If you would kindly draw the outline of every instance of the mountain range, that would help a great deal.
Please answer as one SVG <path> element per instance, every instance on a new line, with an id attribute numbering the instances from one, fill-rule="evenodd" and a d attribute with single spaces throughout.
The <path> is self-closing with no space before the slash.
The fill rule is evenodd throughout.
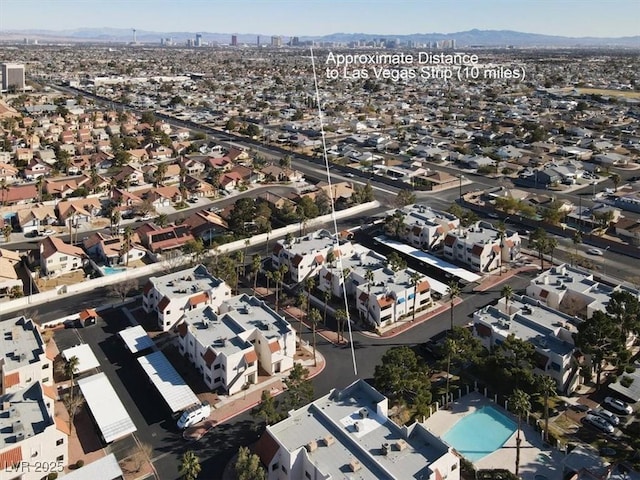
<path id="1" fill-rule="evenodd" d="M 455 40 L 457 47 L 479 46 L 488 47 L 615 47 L 640 48 L 640 36 L 608 38 L 594 37 L 569 37 L 529 33 L 506 30 L 473 30 L 446 34 L 440 33 L 418 33 L 406 35 L 394 35 L 351 33 L 338 33 L 322 36 L 299 36 L 300 41 L 311 40 L 321 42 L 331 42 L 346 43 L 362 40 L 367 41 L 384 38 L 390 40 L 394 39 L 402 43 L 411 41 L 423 44 L 444 40 Z M 79 29 L 57 31 L 51 30 L 0 30 L 0 40 L 20 41 L 25 38 L 38 40 L 44 42 L 88 42 L 127 43 L 133 41 L 133 33 L 132 29 L 110 28 L 83 28 Z M 197 33 L 202 34 L 202 41 L 207 43 L 230 44 L 232 33 L 194 32 L 164 32 L 136 30 L 136 39 L 138 43 L 159 44 L 161 39 L 168 38 L 179 44 L 184 43 L 188 39 L 194 39 Z M 258 36 L 262 44 L 270 43 L 271 35 L 259 34 L 235 34 L 239 44 L 256 44 Z M 286 41 L 290 38 L 285 36 L 282 40 Z"/>

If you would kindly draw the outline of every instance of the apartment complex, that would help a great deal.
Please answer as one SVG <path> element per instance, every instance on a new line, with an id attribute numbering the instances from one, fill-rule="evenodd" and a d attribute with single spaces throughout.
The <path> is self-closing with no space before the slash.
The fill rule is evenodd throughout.
<path id="1" fill-rule="evenodd" d="M 34 382 L 41 382 L 48 386 L 53 384 L 53 360 L 46 357 L 46 346 L 36 324 L 30 319 L 20 316 L 0 323 L 0 346 L 1 394 L 8 394 L 24 388 Z"/>
<path id="2" fill-rule="evenodd" d="M 511 335 L 535 346 L 536 350 L 534 372 L 538 374 L 545 374 L 555 379 L 557 391 L 570 395 L 579 384 L 579 373 L 578 362 L 574 359 L 575 349 L 573 336 L 577 331 L 578 321 L 573 317 L 562 313 L 529 297 L 515 295 L 508 301 L 502 297 L 495 306 L 487 306 L 473 314 L 474 334 L 488 350 L 500 345 Z"/>
<path id="3" fill-rule="evenodd" d="M 281 264 L 286 266 L 293 282 L 298 283 L 309 277 L 316 275 L 320 270 L 331 251 L 333 256 L 349 254 L 346 250 L 351 250 L 351 243 L 343 241 L 337 242 L 333 235 L 326 230 L 319 230 L 302 237 L 296 238 L 289 242 L 285 239 L 279 240 L 273 248 L 272 258 L 272 265 L 277 269 Z M 340 248 L 335 248 L 338 243 Z"/>
<path id="4" fill-rule="evenodd" d="M 590 318 L 595 311 L 604 311 L 611 295 L 615 290 L 623 288 L 619 286 L 613 287 L 594 280 L 593 274 L 580 269 L 563 264 L 554 267 L 542 273 L 532 280 L 526 290 L 528 296 L 545 303 L 550 307 L 564 312 L 570 315 L 586 318 Z"/>
<path id="5" fill-rule="evenodd" d="M 334 389 L 327 395 L 289 414 L 289 418 L 269 427 L 255 446 L 255 450 L 267 468 L 268 480 L 347 478 L 355 478 L 369 480 L 384 480 L 418 478 L 428 480 L 460 480 L 459 459 L 446 444 L 418 423 L 408 426 L 398 426 L 388 418 L 388 399 L 362 380 L 358 380 L 341 391 Z"/>
<path id="6" fill-rule="evenodd" d="M 474 271 L 486 273 L 502 267 L 503 263 L 513 261 L 519 257 L 521 244 L 521 239 L 517 232 L 507 231 L 503 235 L 486 222 L 479 222 L 465 229 L 448 232 L 444 240 L 444 254 L 445 258 L 467 265 Z"/>
<path id="7" fill-rule="evenodd" d="M 41 480 L 47 473 L 55 471 L 61 472 L 68 461 L 68 442 L 69 434 L 68 425 L 54 416 L 54 395 L 51 388 L 43 387 L 37 380 L 9 394 L 5 394 L 1 397 L 0 414 L 0 480 Z M 35 468 L 37 464 L 46 466 L 46 470 Z"/>
<path id="8" fill-rule="evenodd" d="M 151 277 L 143 289 L 143 308 L 146 313 L 156 312 L 158 320 L 158 324 L 162 331 L 168 331 L 176 324 L 185 313 L 199 307 L 210 306 L 216 311 L 223 301 L 231 297 L 231 288 L 222 280 L 212 276 L 202 264 L 198 266 L 159 277 Z"/>
<path id="9" fill-rule="evenodd" d="M 402 235 L 402 239 L 407 243 L 415 247 L 426 250 L 437 250 L 442 244 L 447 233 L 454 230 L 460 226 L 460 219 L 449 213 L 434 210 L 424 205 L 414 204 L 397 211 L 403 215 L 404 229 Z"/>
<path id="10" fill-rule="evenodd" d="M 288 370 L 293 367 L 296 348 L 296 339 L 294 331 L 287 321 L 262 301 L 244 294 L 226 300 L 221 304 L 218 313 L 209 305 L 186 312 L 177 327 L 179 352 L 194 363 L 197 370 L 202 374 L 205 384 L 212 389 L 220 389 L 231 396 L 247 385 L 256 383 L 259 369 L 271 375 Z"/>

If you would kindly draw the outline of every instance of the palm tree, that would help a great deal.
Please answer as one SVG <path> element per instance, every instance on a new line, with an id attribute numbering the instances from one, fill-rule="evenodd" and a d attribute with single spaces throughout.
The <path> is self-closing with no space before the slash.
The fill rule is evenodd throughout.
<path id="1" fill-rule="evenodd" d="M 547 240 L 547 250 L 549 253 L 551 257 L 551 266 L 553 266 L 554 256 L 554 252 L 558 245 L 558 240 L 552 237 Z"/>
<path id="2" fill-rule="evenodd" d="M 200 460 L 197 456 L 193 451 L 190 450 L 185 452 L 181 458 L 181 463 L 179 469 L 180 474 L 184 480 L 195 480 L 198 476 L 201 470 Z"/>
<path id="3" fill-rule="evenodd" d="M 153 177 L 156 184 L 156 186 L 162 185 L 168 168 L 166 163 L 161 163 L 157 165 L 156 169 L 153 173 Z"/>
<path id="4" fill-rule="evenodd" d="M 125 253 L 124 251 L 125 257 L 125 266 L 128 267 L 129 263 L 130 254 L 129 253 L 131 249 L 132 238 L 134 234 L 133 228 L 131 225 L 127 225 L 124 230 L 123 241 L 124 239 Z"/>
<path id="5" fill-rule="evenodd" d="M 510 285 L 506 285 L 502 288 L 501 295 L 506 298 L 505 299 L 505 312 L 508 316 L 510 313 L 509 309 L 509 305 L 511 298 L 512 298 L 514 293 L 513 289 Z"/>
<path id="6" fill-rule="evenodd" d="M 5 178 L 1 178 L 3 179 L 0 179 L 0 190 L 2 194 L 2 206 L 5 206 L 6 202 L 6 197 L 10 187 L 9 187 Z"/>
<path id="7" fill-rule="evenodd" d="M 447 359 L 447 366 L 446 389 L 446 396 L 444 408 L 447 409 L 449 404 L 450 396 L 450 378 L 451 362 L 452 356 L 456 353 L 458 348 L 456 340 L 450 337 L 445 340 L 444 349 L 446 353 Z"/>
<path id="8" fill-rule="evenodd" d="M 521 442 L 521 421 L 523 416 L 529 412 L 531 408 L 530 397 L 527 393 L 519 389 L 515 389 L 509 399 L 508 403 L 511 407 L 512 411 L 516 414 L 518 419 L 516 445 L 515 476 L 519 475 L 520 454 Z"/>
<path id="9" fill-rule="evenodd" d="M 279 286 L 282 279 L 282 274 L 280 270 L 279 269 L 272 272 L 272 278 L 275 284 L 275 308 L 276 312 L 278 312 L 279 306 Z"/>
<path id="10" fill-rule="evenodd" d="M 621 180 L 621 178 L 619 174 L 617 173 L 612 173 L 609 178 L 612 182 L 614 186 L 615 191 L 617 192 L 618 185 L 620 184 Z"/>
<path id="11" fill-rule="evenodd" d="M 322 320 L 322 316 L 316 308 L 312 309 L 308 318 L 311 324 L 312 330 L 313 346 L 314 366 L 318 365 L 317 364 L 316 353 L 316 327 L 318 323 Z"/>
<path id="12" fill-rule="evenodd" d="M 542 394 L 544 403 L 544 438 L 545 442 L 548 442 L 549 422 L 549 397 L 556 395 L 556 381 L 551 377 L 547 375 L 543 374 L 538 376 L 537 377 L 537 381 L 538 391 Z"/>
<path id="13" fill-rule="evenodd" d="M 572 241 L 574 245 L 575 250 L 575 254 L 576 260 L 578 257 L 578 245 L 582 243 L 582 236 L 580 232 L 579 231 L 575 231 L 572 238 Z"/>
<path id="14" fill-rule="evenodd" d="M 328 302 L 331 298 L 331 291 L 329 290 L 327 291 L 323 291 L 324 309 L 323 320 L 323 324 L 326 325 L 326 321 L 328 305 Z"/>
<path id="15" fill-rule="evenodd" d="M 347 319 L 347 315 L 346 311 L 342 309 L 338 309 L 335 313 L 336 320 L 338 332 L 338 341 L 340 344 L 342 336 L 343 341 L 344 339 L 344 324 Z"/>
<path id="16" fill-rule="evenodd" d="M 454 302 L 455 298 L 459 297 L 461 293 L 460 287 L 459 287 L 458 283 L 452 280 L 448 285 L 448 292 L 450 304 L 450 331 L 453 331 L 454 323 Z"/>
<path id="17" fill-rule="evenodd" d="M 367 267 L 365 274 L 365 279 L 367 283 L 367 295 L 370 296 L 371 292 L 371 290 L 374 278 L 374 273 L 372 269 L 368 268 Z M 367 304 L 367 306 L 367 316 L 369 308 Z"/>
<path id="18" fill-rule="evenodd" d="M 38 202 L 42 202 L 42 189 L 44 181 L 44 177 L 42 176 L 38 176 L 36 183 L 38 191 Z"/>
<path id="19" fill-rule="evenodd" d="M 244 243 L 243 266 L 242 264 L 243 270 L 243 276 L 247 277 L 246 276 L 246 266 L 244 263 L 245 259 L 247 259 L 247 250 L 250 245 L 251 241 L 250 238 L 247 238 Z"/>
<path id="20" fill-rule="evenodd" d="M 73 399 L 74 381 L 74 377 L 78 370 L 79 366 L 79 359 L 75 356 L 71 356 L 66 362 L 63 367 L 65 375 L 70 378 L 70 398 Z"/>
<path id="21" fill-rule="evenodd" d="M 410 276 L 410 282 L 414 288 L 413 297 L 413 306 L 412 321 L 415 321 L 416 313 L 416 305 L 418 294 L 417 287 L 422 277 L 417 271 L 413 271 Z"/>
<path id="22" fill-rule="evenodd" d="M 252 272 L 254 279 L 253 287 L 254 293 L 256 290 L 258 277 L 261 266 L 261 258 L 259 254 L 254 254 L 252 257 Z"/>
<path id="23" fill-rule="evenodd" d="M 306 316 L 308 317 L 310 313 L 310 303 L 311 293 L 315 287 L 315 280 L 313 277 L 309 277 L 305 279 L 305 288 L 307 293 L 307 297 Z"/>
<path id="24" fill-rule="evenodd" d="M 169 223 L 169 219 L 167 214 L 161 213 L 163 214 L 160 214 L 155 218 L 154 223 L 160 227 L 165 227 Z"/>

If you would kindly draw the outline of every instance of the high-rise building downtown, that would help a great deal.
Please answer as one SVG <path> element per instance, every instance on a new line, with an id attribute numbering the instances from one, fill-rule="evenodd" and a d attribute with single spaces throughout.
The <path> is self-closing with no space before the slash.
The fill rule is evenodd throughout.
<path id="1" fill-rule="evenodd" d="M 25 69 L 23 64 L 6 63 L 2 63 L 1 67 L 2 79 L 2 91 L 24 91 L 25 87 Z"/>

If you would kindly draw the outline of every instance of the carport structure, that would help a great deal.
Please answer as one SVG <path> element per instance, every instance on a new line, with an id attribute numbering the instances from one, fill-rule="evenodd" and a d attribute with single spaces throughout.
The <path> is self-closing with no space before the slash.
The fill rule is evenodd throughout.
<path id="1" fill-rule="evenodd" d="M 143 369 L 173 413 L 179 412 L 194 404 L 199 403 L 199 400 L 193 391 L 186 383 L 162 352 L 155 352 L 137 359 Z"/>

